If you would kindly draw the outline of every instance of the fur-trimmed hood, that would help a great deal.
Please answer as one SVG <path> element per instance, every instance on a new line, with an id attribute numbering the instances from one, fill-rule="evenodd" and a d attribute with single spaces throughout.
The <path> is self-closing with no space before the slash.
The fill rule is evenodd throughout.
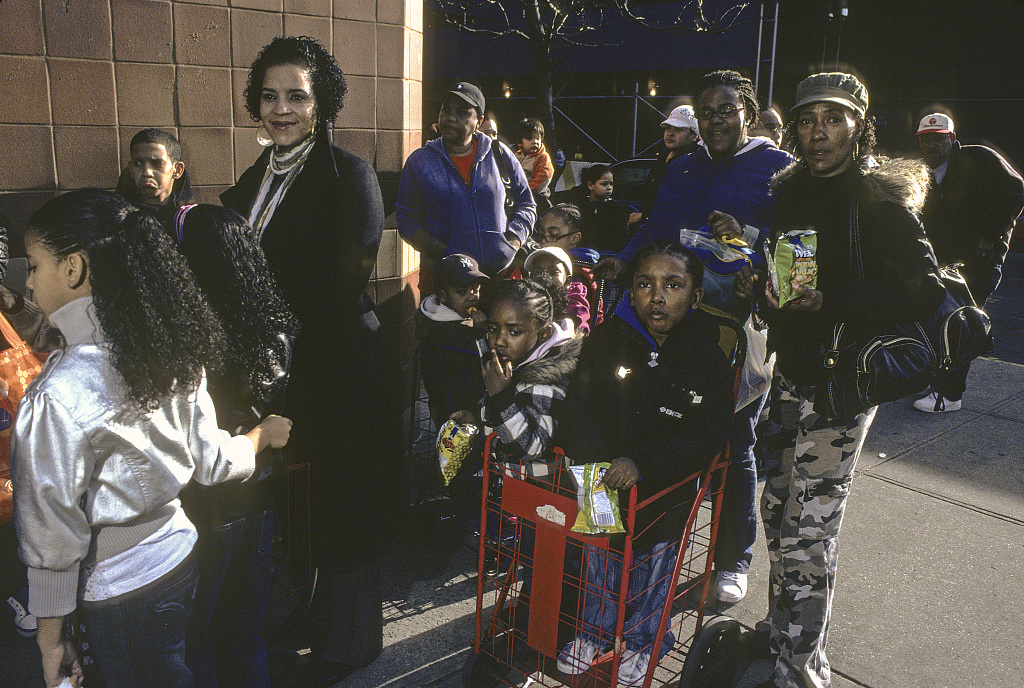
<path id="1" fill-rule="evenodd" d="M 888 201 L 905 207 L 916 215 L 920 215 L 929 189 L 932 183 L 932 176 L 927 166 L 920 160 L 880 157 L 876 159 L 878 164 L 861 170 L 868 190 L 877 201 Z M 780 171 L 771 179 L 770 191 L 774 196 L 782 185 L 802 174 L 809 174 L 806 165 L 802 162 L 797 161 Z"/>
<path id="2" fill-rule="evenodd" d="M 551 349 L 542 357 L 524 364 L 517 369 L 517 382 L 525 384 L 538 385 L 547 385 L 567 387 L 575 371 L 580 352 L 585 338 L 582 334 L 576 334 L 569 339 Z"/>

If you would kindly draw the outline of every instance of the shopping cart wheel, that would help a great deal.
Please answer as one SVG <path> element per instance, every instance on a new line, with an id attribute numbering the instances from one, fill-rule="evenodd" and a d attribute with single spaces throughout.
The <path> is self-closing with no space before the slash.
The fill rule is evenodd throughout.
<path id="1" fill-rule="evenodd" d="M 741 634 L 741 626 L 737 621 L 727 618 L 719 618 L 704 625 L 693 641 L 685 660 L 678 688 L 728 688 L 734 685 L 737 679 L 737 648 Z"/>
<path id="2" fill-rule="evenodd" d="M 471 652 L 467 658 L 463 671 L 463 684 L 465 688 L 495 688 L 500 685 L 507 668 L 501 665 L 495 658 L 485 654 Z"/>

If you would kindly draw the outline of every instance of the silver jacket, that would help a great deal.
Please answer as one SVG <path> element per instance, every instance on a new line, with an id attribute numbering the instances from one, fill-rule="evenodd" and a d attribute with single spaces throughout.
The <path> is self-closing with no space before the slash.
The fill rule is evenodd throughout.
<path id="1" fill-rule="evenodd" d="M 126 400 L 121 375 L 111 366 L 108 346 L 104 345 L 91 296 L 68 303 L 49 317 L 69 341 L 67 349 L 52 353 L 39 376 L 30 385 L 18 409 L 11 441 L 16 526 L 21 558 L 29 568 L 32 613 L 41 616 L 61 616 L 75 609 L 80 564 L 85 559 L 100 561 L 132 548 L 167 522 L 179 510 L 178 493 L 192 477 L 204 485 L 249 476 L 256 467 L 253 444 L 244 436 L 232 437 L 218 428 L 214 407 L 203 380 L 195 394 L 167 397 L 155 412 L 143 413 Z"/>

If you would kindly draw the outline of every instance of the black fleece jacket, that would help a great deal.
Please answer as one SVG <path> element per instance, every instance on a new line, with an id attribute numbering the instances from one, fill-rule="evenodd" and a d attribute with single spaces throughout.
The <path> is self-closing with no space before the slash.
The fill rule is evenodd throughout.
<path id="1" fill-rule="evenodd" d="M 556 440 L 574 464 L 608 462 L 623 456 L 631 458 L 639 468 L 638 502 L 704 468 L 725 445 L 733 411 L 733 371 L 718 344 L 718 328 L 712 316 L 698 309 L 686 317 L 659 348 L 639 323 L 628 302 L 624 302 L 614 316 L 598 326 L 586 340 L 565 403 L 565 414 Z M 643 531 L 661 512 L 674 511 L 646 532 L 638 544 L 644 546 L 679 537 L 686 510 L 675 507 L 688 503 L 688 495 L 676 495 L 674 500 L 659 500 L 638 516 L 637 533 Z"/>

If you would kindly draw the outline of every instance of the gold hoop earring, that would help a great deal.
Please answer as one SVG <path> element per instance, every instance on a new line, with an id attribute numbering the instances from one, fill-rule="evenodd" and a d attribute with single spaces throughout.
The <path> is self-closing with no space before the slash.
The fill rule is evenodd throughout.
<path id="1" fill-rule="evenodd" d="M 264 147 L 272 146 L 274 143 L 270 137 L 269 133 L 264 125 L 261 125 L 256 132 L 256 139 L 258 144 Z"/>

